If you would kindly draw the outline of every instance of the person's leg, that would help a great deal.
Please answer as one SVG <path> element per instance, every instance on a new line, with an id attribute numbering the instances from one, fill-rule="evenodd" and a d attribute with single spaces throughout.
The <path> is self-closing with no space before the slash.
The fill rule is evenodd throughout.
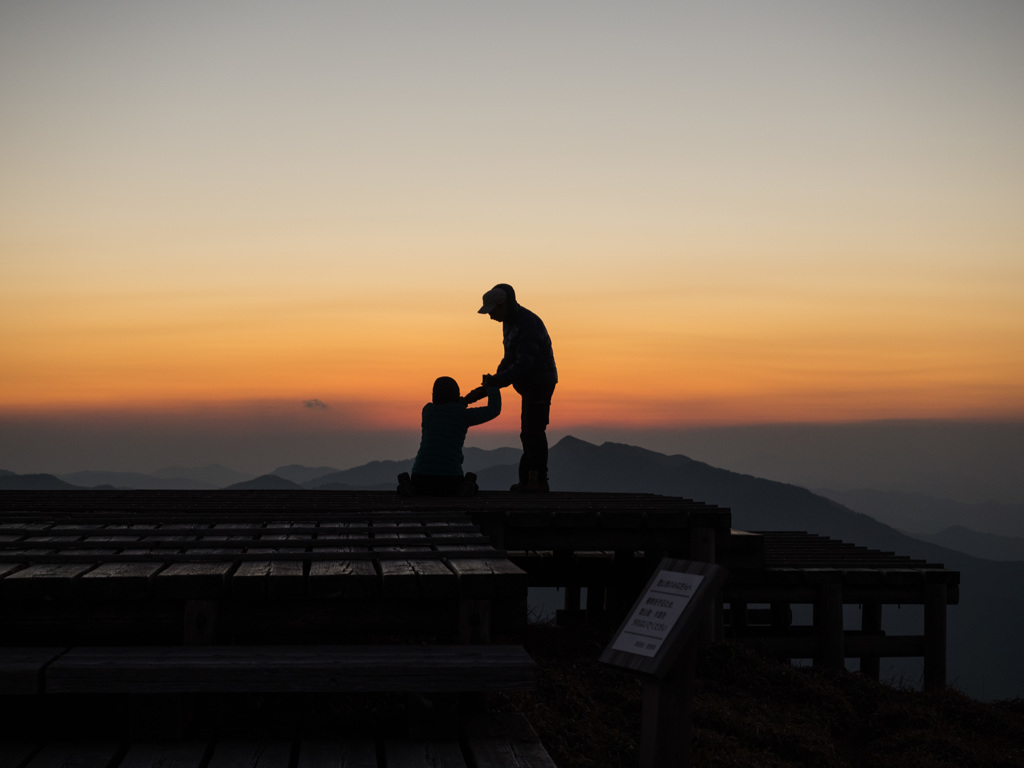
<path id="1" fill-rule="evenodd" d="M 546 428 L 549 422 L 551 400 L 554 388 L 546 388 L 542 390 L 526 391 L 522 397 L 521 438 L 523 453 L 519 466 L 520 487 L 533 489 L 547 489 L 548 475 L 548 445 L 546 435 Z"/>

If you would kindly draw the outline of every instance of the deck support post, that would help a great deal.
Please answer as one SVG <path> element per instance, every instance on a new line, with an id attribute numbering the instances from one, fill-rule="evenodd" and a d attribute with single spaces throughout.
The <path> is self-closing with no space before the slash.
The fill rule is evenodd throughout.
<path id="1" fill-rule="evenodd" d="M 491 601 L 487 599 L 474 599 L 464 598 L 459 601 L 459 616 L 458 635 L 460 643 L 471 644 L 486 644 L 491 642 Z"/>
<path id="2" fill-rule="evenodd" d="M 690 541 L 690 559 L 702 562 L 711 563 L 715 563 L 716 536 L 716 532 L 714 528 L 704 526 L 691 528 Z"/>
<path id="3" fill-rule="evenodd" d="M 606 602 L 605 606 L 610 615 L 611 621 L 619 621 L 633 599 L 635 578 L 632 566 L 635 556 L 633 549 L 616 549 L 613 556 L 613 578 L 606 589 Z"/>
<path id="4" fill-rule="evenodd" d="M 566 583 L 564 587 L 565 592 L 563 606 L 565 611 L 575 614 L 581 609 L 581 585 L 573 580 L 575 570 L 573 566 L 575 554 L 572 550 L 556 550 L 553 557 L 558 564 L 558 570 Z"/>
<path id="5" fill-rule="evenodd" d="M 814 605 L 814 625 L 817 638 L 817 650 L 814 660 L 814 665 L 836 668 L 843 668 L 845 656 L 844 650 L 842 584 L 840 580 L 830 580 L 819 585 L 817 599 Z"/>
<path id="6" fill-rule="evenodd" d="M 219 604 L 217 600 L 185 600 L 183 612 L 183 635 L 182 644 L 187 645 L 209 645 L 217 643 Z"/>
<path id="7" fill-rule="evenodd" d="M 716 553 L 716 531 L 713 527 L 699 526 L 691 529 L 690 538 L 690 559 L 700 562 L 715 563 Z M 722 598 L 720 593 L 716 598 L 714 607 L 708 612 L 705 627 L 701 630 L 703 642 L 710 643 L 721 640 L 724 636 L 724 611 Z"/>
<path id="8" fill-rule="evenodd" d="M 945 583 L 937 581 L 925 584 L 924 627 L 925 654 L 924 659 L 924 689 L 930 691 L 940 691 L 946 687 L 947 625 L 947 587 Z"/>
<path id="9" fill-rule="evenodd" d="M 606 604 L 606 589 L 604 585 L 591 583 L 587 588 L 586 605 L 586 620 L 588 624 L 593 626 L 600 624 L 604 615 Z"/>
<path id="10" fill-rule="evenodd" d="M 730 601 L 730 625 L 733 631 L 745 629 L 748 625 L 748 604 L 744 601 Z"/>
<path id="11" fill-rule="evenodd" d="M 881 632 L 882 624 L 882 604 L 878 602 L 866 602 L 862 606 L 861 630 L 866 635 L 876 635 Z M 880 677 L 880 657 L 876 654 L 868 656 L 861 656 L 860 661 L 860 673 L 870 679 L 878 681 Z"/>

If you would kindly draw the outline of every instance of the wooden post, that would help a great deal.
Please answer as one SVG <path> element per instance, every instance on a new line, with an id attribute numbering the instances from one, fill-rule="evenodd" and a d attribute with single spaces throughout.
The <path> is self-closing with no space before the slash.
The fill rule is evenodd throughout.
<path id="1" fill-rule="evenodd" d="M 708 527 L 693 527 L 690 533 L 690 556 L 692 560 L 708 563 L 714 563 L 716 554 L 716 532 L 714 528 Z M 723 602 L 720 595 L 716 597 L 714 607 L 709 611 L 704 628 L 702 630 L 702 639 L 707 643 L 715 642 L 724 638 L 724 615 Z"/>
<path id="2" fill-rule="evenodd" d="M 862 606 L 861 630 L 866 635 L 876 635 L 881 632 L 882 624 L 882 604 L 878 602 L 866 602 Z M 878 681 L 880 677 L 880 657 L 876 654 L 868 656 L 861 656 L 860 661 L 860 673 L 872 680 Z"/>
<path id="3" fill-rule="evenodd" d="M 786 602 L 773 602 L 770 604 L 771 620 L 771 626 L 775 629 L 787 629 L 792 626 L 792 612 L 791 605 Z"/>
<path id="4" fill-rule="evenodd" d="M 925 651 L 924 662 L 924 689 L 928 691 L 940 691 L 946 687 L 946 660 L 947 650 L 946 646 L 947 614 L 947 585 L 942 582 L 933 582 L 925 585 L 924 628 Z"/>
<path id="5" fill-rule="evenodd" d="M 565 585 L 564 609 L 569 612 L 576 613 L 580 610 L 581 604 L 581 587 L 578 585 Z"/>
<path id="6" fill-rule="evenodd" d="M 217 600 L 185 600 L 183 614 L 183 637 L 182 644 L 187 645 L 208 645 L 215 644 L 217 640 L 217 630 L 219 607 Z"/>
<path id="7" fill-rule="evenodd" d="M 491 601 L 487 599 L 476 599 L 462 598 L 459 602 L 459 616 L 458 635 L 460 643 L 469 644 L 488 644 L 491 640 Z"/>
<path id="8" fill-rule="evenodd" d="M 605 608 L 611 615 L 611 621 L 618 622 L 626 611 L 635 593 L 633 590 L 634 582 L 631 566 L 634 559 L 634 552 L 631 548 L 614 551 L 612 571 L 613 576 L 606 590 L 606 597 Z"/>
<path id="9" fill-rule="evenodd" d="M 574 552 L 570 550 L 556 550 L 553 554 L 553 559 L 556 564 L 556 568 L 558 583 L 564 588 L 563 609 L 569 612 L 579 611 L 581 591 L 579 583 L 571 583 L 575 577 L 574 560 Z"/>
<path id="10" fill-rule="evenodd" d="M 772 602 L 770 605 L 770 619 L 773 635 L 786 635 L 792 625 L 793 619 L 792 607 L 790 603 L 786 602 Z M 785 655 L 780 655 L 777 657 L 789 663 L 792 663 L 792 658 Z"/>
<path id="11" fill-rule="evenodd" d="M 836 580 L 822 583 L 818 590 L 818 598 L 814 606 L 814 623 L 817 640 L 817 652 L 813 661 L 816 666 L 822 665 L 828 667 L 843 668 L 845 659 L 843 630 L 842 583 Z"/>
<path id="12" fill-rule="evenodd" d="M 640 768 L 690 768 L 692 761 L 691 753 L 693 696 L 696 668 L 697 636 L 693 635 L 686 643 L 676 667 L 663 679 L 652 678 L 645 681 L 643 692 L 640 753 Z"/>
<path id="13" fill-rule="evenodd" d="M 748 603 L 739 601 L 730 601 L 730 626 L 734 633 L 738 630 L 744 630 L 748 625 Z"/>
<path id="14" fill-rule="evenodd" d="M 591 583 L 587 588 L 586 607 L 586 619 L 588 624 L 592 626 L 599 625 L 604 615 L 605 608 L 606 592 L 605 586 Z"/>
<path id="15" fill-rule="evenodd" d="M 695 527 L 691 529 L 690 540 L 690 559 L 702 562 L 715 563 L 716 532 L 714 528 L 708 527 Z"/>

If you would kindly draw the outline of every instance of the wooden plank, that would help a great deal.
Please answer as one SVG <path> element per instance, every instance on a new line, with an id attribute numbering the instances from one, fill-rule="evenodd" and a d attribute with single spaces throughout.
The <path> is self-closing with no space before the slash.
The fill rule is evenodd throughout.
<path id="1" fill-rule="evenodd" d="M 302 740 L 298 746 L 298 762 L 296 768 L 377 768 L 378 764 L 376 745 L 371 741 L 344 741 Z"/>
<path id="2" fill-rule="evenodd" d="M 555 764 L 526 718 L 521 713 L 475 713 L 464 718 L 464 739 L 470 762 L 477 768 L 556 768 Z"/>
<path id="3" fill-rule="evenodd" d="M 439 524 L 434 527 L 432 538 L 436 550 L 447 555 L 446 560 L 448 567 L 458 576 L 460 597 L 471 599 L 513 598 L 518 599 L 524 596 L 528 587 L 528 576 L 521 568 L 496 551 L 494 557 L 467 556 L 473 547 L 455 542 L 459 535 L 445 531 L 444 524 Z"/>
<path id="4" fill-rule="evenodd" d="M 377 597 L 380 591 L 378 574 L 372 561 L 364 559 L 326 561 L 313 558 L 310 565 L 308 590 L 310 595 L 315 597 L 360 599 Z M 362 524 L 350 521 L 323 521 L 320 526 L 321 532 L 318 537 L 338 544 L 319 551 L 339 553 L 352 552 L 352 547 L 348 545 L 354 539 L 363 540 L 367 537 L 352 532 L 353 528 Z"/>
<path id="5" fill-rule="evenodd" d="M 174 646 L 152 647 L 76 647 L 52 663 L 45 672 L 45 691 L 53 693 L 301 692 L 448 692 L 501 690 L 529 690 L 535 683 L 536 665 L 522 647 L 506 645 L 449 646 L 376 645 L 372 646 Z"/>
<path id="6" fill-rule="evenodd" d="M 434 552 L 437 548 L 433 545 L 435 534 L 449 531 L 450 523 L 411 521 L 398 524 L 396 534 L 399 540 L 411 544 L 403 544 L 400 549 L 411 553 L 409 563 L 417 575 L 422 596 L 427 599 L 436 599 L 455 598 L 459 593 L 459 579 L 442 558 L 416 558 L 414 553 Z M 385 581 L 385 597 L 388 594 Z"/>
<path id="7" fill-rule="evenodd" d="M 274 741 L 270 742 L 233 740 L 218 742 L 215 746 L 207 768 L 290 768 L 292 745 L 288 742 Z"/>
<path id="8" fill-rule="evenodd" d="M 403 558 L 394 559 L 390 558 L 378 560 L 381 576 L 383 597 L 390 599 L 417 599 L 425 596 L 422 592 L 420 561 Z M 387 542 L 393 542 L 398 540 L 399 523 L 381 522 L 374 525 L 374 539 L 380 538 Z M 387 553 L 402 552 L 416 553 L 417 549 L 415 545 L 397 547 L 389 543 L 384 543 L 374 551 Z"/>
<path id="9" fill-rule="evenodd" d="M 457 742 L 441 741 L 386 741 L 384 747 L 387 768 L 466 768 L 466 763 L 463 757 L 462 751 Z"/>
<path id="10" fill-rule="evenodd" d="M 93 567 L 89 564 L 72 564 L 50 563 L 32 564 L 26 563 L 26 567 L 5 577 L 2 582 L 3 596 L 22 599 L 67 598 L 72 596 L 75 579 Z M 28 537 L 18 544 L 38 546 L 42 552 L 59 552 L 61 543 L 77 540 L 75 536 L 48 535 Z M 26 549 L 25 553 L 30 556 L 35 553 L 30 549 Z M 12 553 L 20 556 L 21 551 Z"/>
<path id="11" fill-rule="evenodd" d="M 82 596 L 94 599 L 117 599 L 132 600 L 144 598 L 149 595 L 152 585 L 151 578 L 162 568 L 162 561 L 148 563 L 103 563 L 82 576 L 80 587 Z M 153 523 L 144 523 L 140 525 L 110 525 L 105 529 L 113 535 L 120 532 L 126 535 L 126 546 L 120 551 L 124 554 L 140 554 L 153 552 L 150 548 L 132 545 L 141 541 L 142 537 L 152 532 L 155 527 Z"/>
<path id="12" fill-rule="evenodd" d="M 205 599 L 218 596 L 223 589 L 228 575 L 234 567 L 234 563 L 229 557 L 224 560 L 212 562 L 183 562 L 170 564 L 154 577 L 154 586 L 159 596 L 180 599 Z M 224 542 L 229 536 L 220 534 L 210 535 L 210 525 L 197 524 L 183 527 L 195 529 L 195 537 L 170 537 L 166 540 L 176 541 L 184 538 L 181 549 L 187 551 L 191 542 L 201 537 L 209 541 Z M 216 550 L 203 549 L 205 553 L 219 554 Z"/>
<path id="13" fill-rule="evenodd" d="M 231 591 L 234 596 L 244 599 L 279 598 L 301 598 L 305 593 L 304 564 L 302 560 L 288 560 L 274 559 L 274 555 L 283 551 L 292 553 L 305 549 L 285 546 L 288 541 L 296 542 L 307 541 L 309 537 L 278 532 L 264 534 L 258 537 L 257 543 L 269 545 L 252 547 L 247 550 L 250 554 L 266 553 L 268 559 L 242 562 L 231 576 Z M 291 526 L 288 522 L 276 521 L 268 524 L 269 529 L 288 531 Z"/>
<path id="14" fill-rule="evenodd" d="M 132 744 L 117 768 L 202 768 L 208 745 L 203 742 L 175 742 L 144 742 Z"/>
<path id="15" fill-rule="evenodd" d="M 1 647 L 0 652 L 0 691 L 4 694 L 15 694 L 20 695 L 41 693 L 43 689 L 42 684 L 42 674 L 45 667 L 67 649 L 58 647 Z"/>
<path id="16" fill-rule="evenodd" d="M 45 744 L 25 768 L 110 768 L 120 748 L 118 744 L 105 742 L 67 743 L 56 742 Z"/>

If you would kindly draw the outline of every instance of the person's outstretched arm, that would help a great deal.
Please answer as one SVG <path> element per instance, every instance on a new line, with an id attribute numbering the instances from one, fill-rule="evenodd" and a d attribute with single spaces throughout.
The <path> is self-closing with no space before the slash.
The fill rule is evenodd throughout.
<path id="1" fill-rule="evenodd" d="M 474 408 L 468 408 L 466 411 L 467 425 L 472 426 L 477 425 L 492 420 L 500 414 L 501 408 L 501 396 L 499 387 L 490 386 L 485 389 L 488 400 L 487 405 Z"/>

